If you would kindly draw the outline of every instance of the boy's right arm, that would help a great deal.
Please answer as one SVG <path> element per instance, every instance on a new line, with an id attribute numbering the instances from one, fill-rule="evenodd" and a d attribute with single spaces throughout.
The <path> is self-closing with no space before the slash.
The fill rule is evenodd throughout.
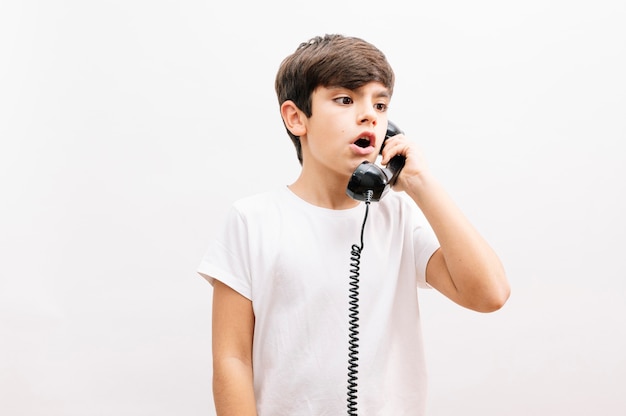
<path id="1" fill-rule="evenodd" d="M 218 416 L 253 416 L 257 415 L 253 386 L 252 347 L 254 327 L 254 315 L 251 301 L 220 281 L 215 280 L 213 289 L 212 332 L 213 367 L 213 393 L 216 411 Z"/>

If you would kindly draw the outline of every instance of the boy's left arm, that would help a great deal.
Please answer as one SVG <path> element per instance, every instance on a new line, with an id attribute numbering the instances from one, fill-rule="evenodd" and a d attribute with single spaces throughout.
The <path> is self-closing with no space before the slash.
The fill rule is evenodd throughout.
<path id="1" fill-rule="evenodd" d="M 440 247 L 432 256 L 426 269 L 426 280 L 430 285 L 461 306 L 480 312 L 490 312 L 500 309 L 510 296 L 510 287 L 503 267 L 497 255 L 469 221 L 428 169 L 417 146 L 408 142 L 404 136 L 395 136 L 385 148 L 382 162 L 385 163 L 396 154 L 403 154 L 406 158 L 406 163 L 393 189 L 400 191 L 405 191 L 418 205 L 433 229 L 440 243 Z"/>

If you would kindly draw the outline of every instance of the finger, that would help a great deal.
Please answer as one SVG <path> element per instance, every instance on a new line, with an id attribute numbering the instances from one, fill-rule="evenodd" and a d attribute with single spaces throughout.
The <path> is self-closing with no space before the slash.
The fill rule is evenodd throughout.
<path id="1" fill-rule="evenodd" d="M 401 138 L 395 138 L 395 135 L 394 138 L 390 138 L 385 145 L 383 152 L 383 157 L 380 163 L 387 164 L 390 159 L 397 155 L 405 155 L 408 147 L 406 141 Z"/>

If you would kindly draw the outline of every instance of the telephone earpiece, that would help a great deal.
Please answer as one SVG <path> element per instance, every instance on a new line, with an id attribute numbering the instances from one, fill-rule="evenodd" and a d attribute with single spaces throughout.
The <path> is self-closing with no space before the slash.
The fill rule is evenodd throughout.
<path id="1" fill-rule="evenodd" d="M 385 168 L 379 166 L 375 164 L 365 161 L 360 164 L 353 173 L 350 180 L 346 191 L 347 195 L 356 200 L 363 201 L 377 201 L 381 199 L 395 183 L 400 172 L 406 161 L 404 156 L 398 155 L 392 158 Z M 397 134 L 403 133 L 399 127 L 389 120 L 385 140 L 381 148 L 381 153 L 387 139 Z"/>

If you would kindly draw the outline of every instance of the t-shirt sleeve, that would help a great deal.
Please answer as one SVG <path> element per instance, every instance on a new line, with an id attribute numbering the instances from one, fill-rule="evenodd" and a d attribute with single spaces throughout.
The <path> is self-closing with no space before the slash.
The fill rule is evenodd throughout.
<path id="1" fill-rule="evenodd" d="M 440 246 L 433 233 L 433 239 L 430 238 L 418 246 L 416 256 L 416 269 L 418 272 L 418 287 L 423 288 L 432 288 L 426 280 L 426 269 L 429 261 L 432 256 L 440 247 Z M 427 230 L 421 228 L 415 231 L 416 238 L 422 240 L 423 235 L 427 233 Z M 430 229 L 428 231 L 433 232 Z"/>
<path id="2" fill-rule="evenodd" d="M 247 226 L 245 219 L 234 206 L 228 213 L 217 237 L 210 244 L 196 271 L 212 285 L 218 280 L 230 287 L 248 299 L 252 298 L 250 263 Z"/>
<path id="3" fill-rule="evenodd" d="M 440 248 L 440 244 L 432 228 L 421 211 L 414 210 L 413 242 L 415 250 L 415 266 L 417 273 L 417 283 L 419 288 L 433 288 L 426 282 L 426 270 L 429 260 L 436 250 Z"/>

